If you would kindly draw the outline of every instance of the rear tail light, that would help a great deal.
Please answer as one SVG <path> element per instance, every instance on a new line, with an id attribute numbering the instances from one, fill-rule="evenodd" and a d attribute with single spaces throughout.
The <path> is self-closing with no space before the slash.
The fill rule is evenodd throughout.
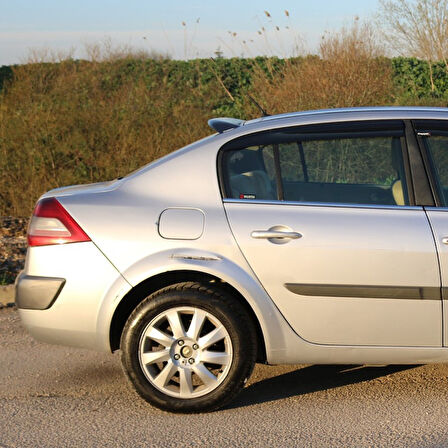
<path id="1" fill-rule="evenodd" d="M 77 242 L 90 241 L 90 239 L 73 218 L 55 198 L 46 198 L 39 201 L 34 211 L 28 230 L 28 246 L 36 246 L 60 244 L 72 243 Z"/>

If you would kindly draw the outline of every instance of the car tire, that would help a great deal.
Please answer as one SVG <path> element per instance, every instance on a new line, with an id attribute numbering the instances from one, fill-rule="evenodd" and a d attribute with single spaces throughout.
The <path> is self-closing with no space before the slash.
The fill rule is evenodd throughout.
<path id="1" fill-rule="evenodd" d="M 138 305 L 127 320 L 121 338 L 122 364 L 128 378 L 140 396 L 154 406 L 166 411 L 182 413 L 196 413 L 216 410 L 231 401 L 242 388 L 252 372 L 257 354 L 257 344 L 254 323 L 243 305 L 226 292 L 207 283 L 186 282 L 169 286 L 151 294 Z"/>

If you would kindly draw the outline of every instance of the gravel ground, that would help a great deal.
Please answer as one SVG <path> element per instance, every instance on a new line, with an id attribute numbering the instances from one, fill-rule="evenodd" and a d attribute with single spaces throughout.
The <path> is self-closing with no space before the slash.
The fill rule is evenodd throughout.
<path id="1" fill-rule="evenodd" d="M 0 284 L 4 284 L 13 283 L 19 271 L 23 268 L 26 252 L 26 230 L 28 225 L 29 219 L 26 218 L 0 217 Z"/>
<path id="2" fill-rule="evenodd" d="M 118 354 L 100 354 L 88 351 L 48 345 L 34 341 L 21 329 L 17 311 L 2 309 L 0 316 L 0 447 L 103 447 L 110 446 L 131 447 L 228 446 L 261 446 L 372 447 L 448 447 L 448 365 L 367 367 L 339 366 L 257 366 L 249 383 L 237 400 L 224 410 L 202 415 L 173 415 L 153 408 L 139 398 L 127 384 L 121 370 Z"/>

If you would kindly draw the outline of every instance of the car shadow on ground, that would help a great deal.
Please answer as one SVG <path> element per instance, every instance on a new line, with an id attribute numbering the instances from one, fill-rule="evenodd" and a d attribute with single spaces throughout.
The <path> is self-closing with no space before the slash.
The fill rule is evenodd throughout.
<path id="1" fill-rule="evenodd" d="M 230 409 L 244 407 L 256 404 L 279 400 L 294 396 L 298 396 L 314 392 L 331 389 L 375 379 L 388 375 L 417 367 L 420 365 L 364 366 L 344 365 L 312 365 L 310 366 L 302 367 L 294 371 L 283 374 L 262 380 L 247 387 L 240 393 L 237 399 L 226 408 Z"/>

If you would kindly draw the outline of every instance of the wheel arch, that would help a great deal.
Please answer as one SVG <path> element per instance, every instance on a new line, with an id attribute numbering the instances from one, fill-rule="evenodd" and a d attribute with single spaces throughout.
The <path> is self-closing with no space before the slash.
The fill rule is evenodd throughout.
<path id="1" fill-rule="evenodd" d="M 126 322 L 131 313 L 140 302 L 154 292 L 172 284 L 189 281 L 206 283 L 222 290 L 236 299 L 244 306 L 249 315 L 252 319 L 256 329 L 257 339 L 257 362 L 266 362 L 267 358 L 266 339 L 260 321 L 251 305 L 241 292 L 234 286 L 217 276 L 202 271 L 194 270 L 184 269 L 163 272 L 150 277 L 142 281 L 126 293 L 114 311 L 111 321 L 109 333 L 109 339 L 110 347 L 112 351 L 118 350 L 120 346 L 120 339 Z"/>

